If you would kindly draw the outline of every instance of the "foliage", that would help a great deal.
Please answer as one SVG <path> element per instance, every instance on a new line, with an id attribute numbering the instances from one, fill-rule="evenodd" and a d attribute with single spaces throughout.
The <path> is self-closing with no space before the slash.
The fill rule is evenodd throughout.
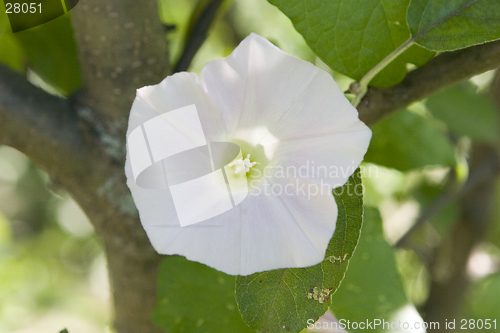
<path id="1" fill-rule="evenodd" d="M 163 258 L 158 277 L 158 301 L 153 316 L 155 323 L 166 331 L 173 333 L 217 332 L 224 333 L 238 332 L 245 333 L 253 331 L 244 323 L 239 314 L 234 297 L 234 288 L 235 278 L 199 263 L 188 261 L 184 257 L 173 256 Z"/>
<path id="2" fill-rule="evenodd" d="M 376 163 L 385 166 L 394 168 L 401 171 L 407 171 L 412 169 L 435 165 L 451 166 L 455 165 L 454 149 L 446 134 L 434 120 L 409 110 L 403 110 L 390 116 L 379 123 L 372 127 L 373 137 L 368 151 L 365 157 L 365 161 Z"/>
<path id="3" fill-rule="evenodd" d="M 66 14 L 44 24 L 15 34 L 17 39 L 25 51 L 29 67 L 48 84 L 64 95 L 68 95 L 76 90 L 80 86 L 81 82 L 80 73 L 76 51 L 76 45 L 73 36 L 73 32 L 70 20 L 70 14 Z"/>
<path id="4" fill-rule="evenodd" d="M 74 37 L 70 19 L 70 14 L 66 14 L 45 24 L 14 34 L 10 33 L 9 22 L 4 10 L 0 10 L 0 61 L 21 72 L 26 72 L 26 66 L 37 75 L 47 85 L 58 93 L 67 96 L 81 86 L 81 80 Z"/>
<path id="5" fill-rule="evenodd" d="M 408 24 L 413 38 L 418 44 L 435 51 L 447 51 L 459 49 L 493 40 L 500 38 L 500 3 L 495 0 L 457 0 L 452 2 L 444 0 L 411 0 L 408 10 Z"/>
<path id="6" fill-rule="evenodd" d="M 391 0 L 387 1 L 373 0 L 352 0 L 329 1 L 297 0 L 270 0 L 270 2 L 282 10 L 292 21 L 297 29 L 320 58 L 333 69 L 346 75 L 356 80 L 360 80 L 367 72 L 410 37 L 410 33 L 406 24 L 406 9 L 410 0 Z M 384 69 L 371 83 L 375 86 L 388 87 L 401 81 L 405 75 L 407 62 L 420 66 L 425 64 L 434 54 L 415 45 Z"/>
<path id="7" fill-rule="evenodd" d="M 500 122 L 498 114 L 493 103 L 487 96 L 485 92 L 478 92 L 477 87 L 470 82 L 463 83 L 431 96 L 426 102 L 427 107 L 433 116 L 446 123 L 450 130 L 459 135 L 465 135 L 475 140 L 493 143 L 497 142 L 500 138 Z"/>
<path id="8" fill-rule="evenodd" d="M 9 33 L 10 28 L 8 18 L 4 11 L 2 7 L 4 3 L 0 3 L 0 62 L 5 64 L 18 71 L 23 71 L 24 67 L 24 59 L 25 55 L 15 36 Z"/>

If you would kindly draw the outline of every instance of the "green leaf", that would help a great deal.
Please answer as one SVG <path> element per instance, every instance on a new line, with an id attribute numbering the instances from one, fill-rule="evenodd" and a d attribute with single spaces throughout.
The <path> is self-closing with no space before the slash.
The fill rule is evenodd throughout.
<path id="1" fill-rule="evenodd" d="M 16 39 L 10 29 L 9 21 L 7 16 L 3 2 L 0 2 L 0 61 L 13 69 L 22 72 L 24 69 L 24 53 L 21 47 Z"/>
<path id="2" fill-rule="evenodd" d="M 449 51 L 458 49 L 495 40 L 500 38 L 500 1 L 496 0 L 411 0 L 408 10 L 407 18 L 412 37 L 416 43 L 430 50 L 439 51 Z"/>
<path id="3" fill-rule="evenodd" d="M 349 265 L 349 269 L 339 289 L 332 297 L 332 304 L 330 309 L 338 320 L 344 319 L 353 322 L 365 322 L 377 319 L 391 321 L 397 316 L 397 312 L 408 304 L 407 298 L 401 278 L 398 271 L 393 250 L 384 238 L 382 223 L 379 212 L 374 208 L 365 208 L 363 225 L 360 239 L 355 254 Z M 369 331 L 378 332 L 385 330 L 379 326 Z M 367 330 L 352 329 L 348 332 L 359 332 Z"/>
<path id="4" fill-rule="evenodd" d="M 250 326 L 259 332 L 299 332 L 307 326 L 311 319 L 315 321 L 326 312 L 331 301 L 330 296 L 335 292 L 343 278 L 349 262 L 358 241 L 362 222 L 362 186 L 359 168 L 343 187 L 334 190 L 334 196 L 337 203 L 339 212 L 335 232 L 326 251 L 325 259 L 322 263 L 304 268 L 280 269 L 258 273 L 248 276 L 238 276 L 236 283 L 236 300 L 243 318 Z"/>
<path id="5" fill-rule="evenodd" d="M 403 110 L 388 117 L 372 127 L 373 136 L 367 153 L 365 156 L 365 161 L 393 168 L 401 171 L 405 171 L 430 165 L 454 166 L 456 164 L 453 145 L 446 137 L 444 132 L 434 119 L 422 116 L 412 111 L 407 110 Z"/>
<path id="6" fill-rule="evenodd" d="M 237 332 L 246 333 L 254 332 L 243 321 L 238 311 L 234 296 L 234 288 L 235 278 L 196 262 L 189 261 L 183 257 L 177 256 L 167 256 L 162 260 L 159 271 L 159 281 L 158 300 L 153 315 L 153 320 L 155 324 L 170 333 L 204 333 L 208 332 L 227 333 Z"/>
<path id="7" fill-rule="evenodd" d="M 410 0 L 268 0 L 282 11 L 291 19 L 298 32 L 302 34 L 309 45 L 323 61 L 333 69 L 359 81 L 365 74 L 399 46 L 411 37 L 406 22 L 406 10 Z M 435 54 L 418 46 L 414 45 L 391 63 L 371 81 L 371 85 L 382 87 L 392 86 L 400 82 L 407 73 L 406 63 L 412 63 L 421 67 Z"/>
<path id="8" fill-rule="evenodd" d="M 69 333 L 67 329 L 63 329 L 63 330 L 58 333 Z"/>
<path id="9" fill-rule="evenodd" d="M 81 79 L 72 27 L 70 21 L 70 14 L 66 14 L 44 24 L 15 34 L 18 40 L 26 52 L 29 67 L 47 83 L 65 95 L 70 94 L 81 85 Z"/>
<path id="10" fill-rule="evenodd" d="M 500 122 L 496 108 L 486 93 L 477 93 L 477 88 L 470 82 L 463 83 L 431 96 L 426 102 L 426 106 L 433 115 L 448 125 L 451 130 L 459 134 L 467 136 L 474 140 L 495 143 L 500 139 Z"/>

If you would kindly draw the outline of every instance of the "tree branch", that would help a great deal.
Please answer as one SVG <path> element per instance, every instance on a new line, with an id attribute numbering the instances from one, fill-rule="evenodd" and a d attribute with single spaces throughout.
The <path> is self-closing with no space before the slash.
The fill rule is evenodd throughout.
<path id="1" fill-rule="evenodd" d="M 500 40 L 456 51 L 443 53 L 433 59 L 425 65 L 409 73 L 401 83 L 389 88 L 370 88 L 358 107 L 360 119 L 370 126 L 385 117 L 415 102 L 423 99 L 432 94 L 478 74 L 500 67 Z"/>
<path id="2" fill-rule="evenodd" d="M 114 294 L 117 330 L 121 333 L 135 332 L 154 333 L 161 331 L 151 323 L 150 315 L 156 301 L 156 282 L 159 257 L 151 246 L 140 223 L 127 187 L 123 170 L 123 163 L 117 163 L 114 158 L 106 153 L 101 139 L 95 131 L 88 129 L 88 125 L 77 117 L 70 102 L 48 94 L 26 81 L 24 77 L 0 64 L 0 143 L 9 145 L 28 155 L 29 158 L 50 174 L 52 180 L 66 189 L 80 205 L 89 217 L 105 246 Z"/>
<path id="3" fill-rule="evenodd" d="M 0 142 L 18 149 L 30 157 L 33 161 L 53 174 L 70 177 L 85 175 L 81 162 L 85 161 L 87 150 L 84 145 L 77 123 L 77 118 L 71 109 L 69 101 L 51 95 L 28 82 L 25 78 L 4 65 L 0 64 Z"/>

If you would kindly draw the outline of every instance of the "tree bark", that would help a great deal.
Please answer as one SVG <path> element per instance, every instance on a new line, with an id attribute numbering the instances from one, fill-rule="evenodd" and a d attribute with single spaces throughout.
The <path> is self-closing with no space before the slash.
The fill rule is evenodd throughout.
<path id="1" fill-rule="evenodd" d="M 82 0 L 72 12 L 72 20 L 78 49 L 83 81 L 83 88 L 76 100 L 77 113 L 97 136 L 97 145 L 108 164 L 106 175 L 94 189 L 87 188 L 85 195 L 75 197 L 89 216 L 96 228 L 96 232 L 103 241 L 107 259 L 115 312 L 114 326 L 119 333 L 151 333 L 162 332 L 152 323 L 151 314 L 156 302 L 157 273 L 160 257 L 153 249 L 140 223 L 127 187 L 123 171 L 125 152 L 125 135 L 129 111 L 137 88 L 145 85 L 156 84 L 169 74 L 169 67 L 166 37 L 159 16 L 157 0 L 134 1 L 130 0 L 116 0 L 103 2 L 99 0 Z M 87 192 L 92 192 L 96 200 L 88 200 Z"/>
<path id="2" fill-rule="evenodd" d="M 83 96 L 84 106 L 90 109 L 99 120 L 108 122 L 108 128 L 124 132 L 128 113 L 138 87 L 159 83 L 170 71 L 169 67 L 166 37 L 163 26 L 159 18 L 158 3 L 154 0 L 135 1 L 131 0 L 109 0 L 104 2 L 97 0 L 82 0 L 72 11 L 72 21 L 80 59 L 80 63 L 84 84 Z"/>

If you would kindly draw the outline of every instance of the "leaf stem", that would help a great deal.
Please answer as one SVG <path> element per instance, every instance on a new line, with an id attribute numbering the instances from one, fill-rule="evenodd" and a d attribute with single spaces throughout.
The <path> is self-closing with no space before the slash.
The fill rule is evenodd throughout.
<path id="1" fill-rule="evenodd" d="M 413 38 L 409 38 L 407 41 L 402 44 L 387 56 L 379 63 L 363 76 L 359 83 L 355 83 L 354 89 L 355 96 L 352 102 L 353 107 L 357 107 L 365 95 L 367 91 L 368 85 L 373 78 L 382 70 L 396 58 L 413 44 L 414 40 Z"/>

